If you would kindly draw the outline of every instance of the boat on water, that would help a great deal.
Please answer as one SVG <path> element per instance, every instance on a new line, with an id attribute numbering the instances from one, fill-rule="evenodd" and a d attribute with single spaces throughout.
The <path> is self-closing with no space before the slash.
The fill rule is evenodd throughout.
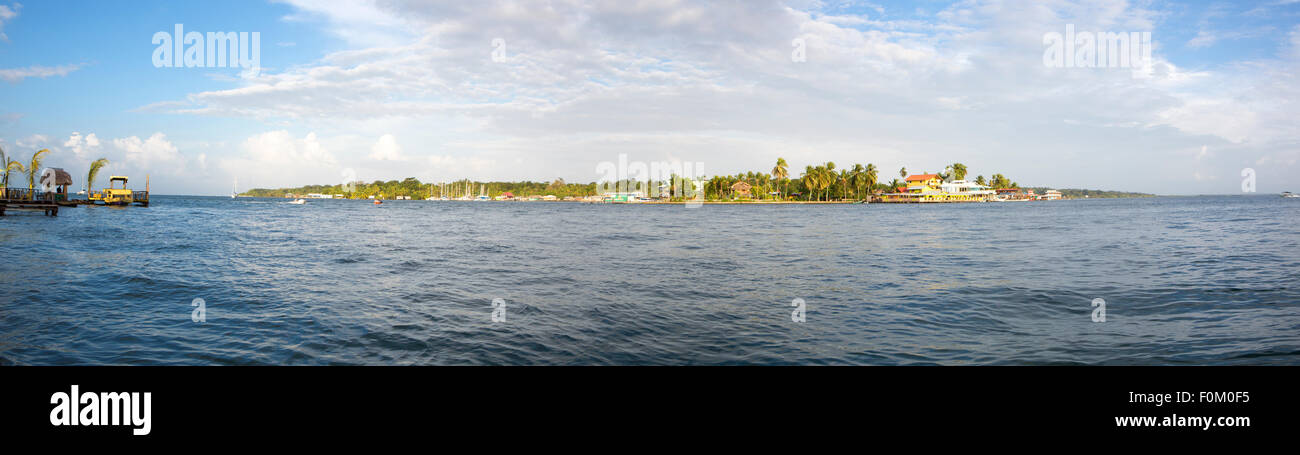
<path id="1" fill-rule="evenodd" d="M 373 205 L 379 205 L 383 204 L 382 200 L 376 199 L 373 201 Z"/>
<path id="2" fill-rule="evenodd" d="M 1289 192 L 1285 192 L 1281 193 L 1281 197 L 1288 198 L 1300 198 L 1300 195 L 1296 194 L 1294 194 L 1288 191 Z"/>
<path id="3" fill-rule="evenodd" d="M 128 177 L 124 176 L 111 176 L 109 188 L 103 189 L 98 192 L 91 192 L 88 196 L 88 200 L 92 203 L 96 203 L 106 205 L 128 205 L 135 204 L 143 206 L 149 206 L 149 186 L 146 182 L 146 191 L 134 191 L 127 188 Z M 121 187 L 116 187 L 120 181 Z"/>
<path id="4" fill-rule="evenodd" d="M 306 203 L 306 199 L 296 199 L 293 201 L 289 202 L 289 204 L 300 205 L 302 205 Z"/>

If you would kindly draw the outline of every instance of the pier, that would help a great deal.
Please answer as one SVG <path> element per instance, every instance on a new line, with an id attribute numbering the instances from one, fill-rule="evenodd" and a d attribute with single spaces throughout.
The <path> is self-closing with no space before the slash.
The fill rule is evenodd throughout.
<path id="1" fill-rule="evenodd" d="M 0 216 L 4 216 L 7 211 L 41 211 L 47 216 L 57 216 L 60 205 L 64 205 L 59 200 L 58 193 L 31 190 L 19 188 L 5 188 L 0 195 Z"/>

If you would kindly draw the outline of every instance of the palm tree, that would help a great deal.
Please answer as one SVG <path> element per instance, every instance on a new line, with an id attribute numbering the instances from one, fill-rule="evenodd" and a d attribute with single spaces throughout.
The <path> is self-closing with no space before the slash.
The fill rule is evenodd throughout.
<path id="1" fill-rule="evenodd" d="M 964 164 L 960 163 L 954 163 L 949 166 L 952 176 L 954 180 L 963 180 L 967 173 L 967 168 Z"/>
<path id="2" fill-rule="evenodd" d="M 800 180 L 802 185 L 809 194 L 810 196 L 813 189 L 817 188 L 818 171 L 812 166 L 808 165 L 802 175 Z"/>
<path id="3" fill-rule="evenodd" d="M 0 147 L 0 184 L 0 188 L 4 188 L 8 186 L 9 169 L 11 165 L 17 163 L 17 161 L 11 162 L 8 158 L 2 147 Z M 4 195 L 0 195 L 1 199 Z"/>
<path id="4" fill-rule="evenodd" d="M 909 175 L 905 167 L 901 167 L 903 168 L 900 168 L 899 173 L 900 178 L 905 178 Z"/>
<path id="5" fill-rule="evenodd" d="M 88 173 L 86 183 L 86 191 L 88 194 L 93 191 L 93 183 L 100 170 L 110 162 L 105 158 L 101 158 L 91 163 Z"/>
<path id="6" fill-rule="evenodd" d="M 789 177 L 788 176 L 788 164 L 784 158 L 778 157 L 776 164 L 772 171 L 772 176 L 778 183 Z M 784 193 L 782 190 L 782 197 Z"/>
<path id="7" fill-rule="evenodd" d="M 835 183 L 836 179 L 835 168 L 835 163 L 828 161 L 822 169 L 822 177 L 821 182 L 823 191 L 826 199 L 829 200 L 830 190 Z"/>
<path id="8" fill-rule="evenodd" d="M 850 173 L 848 169 L 842 169 L 835 180 L 840 187 L 840 193 L 841 199 L 847 198 L 847 192 L 851 178 Z"/>
<path id="9" fill-rule="evenodd" d="M 3 150 L 4 149 L 0 149 L 0 174 L 4 174 L 0 179 L 1 186 L 7 187 L 9 183 L 12 170 L 21 173 L 26 171 L 23 165 L 20 161 L 9 159 Z"/>
<path id="10" fill-rule="evenodd" d="M 860 164 L 854 164 L 852 169 L 850 178 L 854 191 L 855 200 L 859 198 L 862 187 L 866 177 L 865 174 L 866 168 Z"/>
<path id="11" fill-rule="evenodd" d="M 993 175 L 989 181 L 989 186 L 996 188 L 1011 188 L 1011 182 L 1002 174 L 998 173 Z"/>
<path id="12" fill-rule="evenodd" d="M 893 179 L 890 183 L 891 192 L 896 191 L 903 184 L 897 179 Z"/>
<path id="13" fill-rule="evenodd" d="M 980 185 L 984 185 L 987 183 L 984 176 L 980 175 L 975 179 L 975 183 Z"/>
<path id="14" fill-rule="evenodd" d="M 26 170 L 26 173 L 28 178 L 29 200 L 35 200 L 35 186 L 38 177 L 36 173 L 40 172 L 43 159 L 49 153 L 49 149 L 42 149 L 34 153 Z"/>
<path id="15" fill-rule="evenodd" d="M 873 192 L 878 181 L 878 169 L 874 164 L 868 163 L 864 172 L 864 177 L 869 193 Z"/>

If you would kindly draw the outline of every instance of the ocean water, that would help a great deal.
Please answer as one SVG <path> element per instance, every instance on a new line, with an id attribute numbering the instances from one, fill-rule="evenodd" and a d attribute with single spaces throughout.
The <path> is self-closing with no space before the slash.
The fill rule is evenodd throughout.
<path id="1" fill-rule="evenodd" d="M 364 201 L 315 200 L 297 206 L 280 199 L 157 196 L 151 208 L 65 207 L 57 218 L 13 214 L 0 219 L 0 364 L 819 364 L 1300 364 L 1300 200 L 1261 195 L 941 205 L 722 205 L 688 208 L 681 206 L 395 201 L 376 207 Z M 1093 299 L 1106 301 L 1106 322 L 1093 322 Z M 204 299 L 206 322 L 192 322 L 195 298 Z M 792 322 L 793 300 L 805 301 L 805 322 Z M 493 322 L 493 299 L 505 301 L 504 321 Z"/>

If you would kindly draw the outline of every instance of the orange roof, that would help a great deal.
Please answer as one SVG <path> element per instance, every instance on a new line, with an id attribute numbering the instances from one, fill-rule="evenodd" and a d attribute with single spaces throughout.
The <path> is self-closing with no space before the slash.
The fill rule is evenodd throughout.
<path id="1" fill-rule="evenodd" d="M 905 180 L 909 182 L 916 181 L 926 181 L 939 178 L 938 174 L 920 174 L 918 175 L 914 175 L 908 176 Z"/>

